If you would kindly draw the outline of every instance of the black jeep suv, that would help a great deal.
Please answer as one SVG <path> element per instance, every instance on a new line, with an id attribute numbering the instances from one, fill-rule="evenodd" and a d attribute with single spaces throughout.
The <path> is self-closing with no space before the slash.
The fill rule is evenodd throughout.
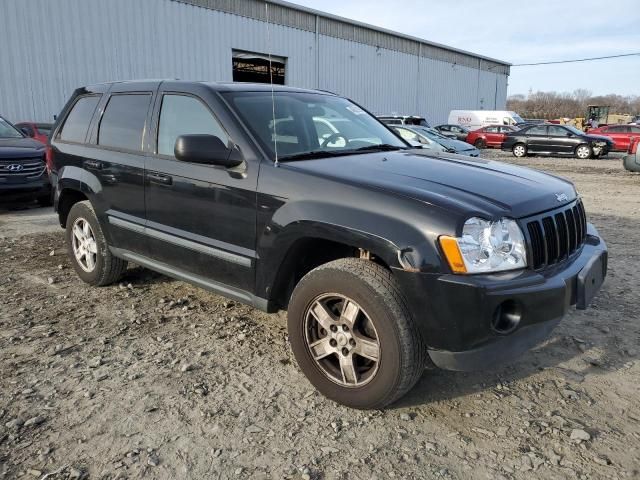
<path id="1" fill-rule="evenodd" d="M 51 187 L 45 161 L 45 147 L 42 143 L 26 137 L 9 122 L 0 116 L 0 201 L 11 201 L 36 200 L 42 205 L 51 205 Z"/>
<path id="2" fill-rule="evenodd" d="M 69 255 L 80 278 L 91 285 L 106 285 L 118 280 L 130 261 L 270 312 L 287 308 L 290 344 L 301 369 L 325 396 L 356 408 L 380 408 L 404 395 L 421 376 L 428 358 L 444 369 L 465 370 L 498 365 L 545 339 L 572 305 L 585 309 L 605 278 L 607 263 L 606 244 L 587 221 L 581 200 L 570 182 L 535 171 L 489 161 L 447 154 L 434 155 L 412 148 L 368 112 L 347 99 L 323 92 L 265 85 L 200 83 L 175 81 L 144 81 L 95 85 L 76 90 L 61 114 L 50 139 L 54 160 L 55 205 L 66 234 Z"/>

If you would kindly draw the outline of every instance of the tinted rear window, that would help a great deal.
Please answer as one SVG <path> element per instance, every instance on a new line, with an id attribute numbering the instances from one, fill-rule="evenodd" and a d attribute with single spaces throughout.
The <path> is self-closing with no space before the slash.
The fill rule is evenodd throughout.
<path id="1" fill-rule="evenodd" d="M 66 119 L 62 129 L 59 135 L 60 140 L 72 142 L 84 143 L 89 125 L 94 112 L 100 99 L 100 96 L 88 96 L 86 97 L 80 97 L 76 102 L 72 108 Z"/>
<path id="2" fill-rule="evenodd" d="M 111 96 L 101 120 L 98 135 L 98 144 L 119 149 L 138 151 L 142 151 L 142 141 L 147 114 L 152 94 L 116 94 Z"/>

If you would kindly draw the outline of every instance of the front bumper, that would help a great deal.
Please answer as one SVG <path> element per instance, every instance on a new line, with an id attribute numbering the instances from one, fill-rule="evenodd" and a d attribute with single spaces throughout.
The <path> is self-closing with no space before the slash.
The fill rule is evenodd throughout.
<path id="1" fill-rule="evenodd" d="M 47 174 L 45 173 L 39 178 L 25 182 L 7 183 L 0 182 L 0 201 L 4 201 L 9 202 L 35 199 L 41 196 L 50 194 L 51 190 L 51 185 Z"/>
<path id="2" fill-rule="evenodd" d="M 526 270 L 489 275 L 420 274 L 397 271 L 396 275 L 412 309 L 413 316 L 417 319 L 432 361 L 440 368 L 465 371 L 481 369 L 511 360 L 544 340 L 573 305 L 581 309 L 585 309 L 605 279 L 607 267 L 607 247 L 595 228 L 589 223 L 586 243 L 572 258 L 544 271 Z M 518 324 L 507 332 L 496 329 L 496 320 L 507 308 L 517 312 Z"/>

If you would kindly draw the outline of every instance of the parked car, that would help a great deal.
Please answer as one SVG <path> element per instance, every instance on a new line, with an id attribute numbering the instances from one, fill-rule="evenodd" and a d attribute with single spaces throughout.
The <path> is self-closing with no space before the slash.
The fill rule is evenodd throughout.
<path id="1" fill-rule="evenodd" d="M 516 127 L 501 125 L 492 125 L 471 131 L 467 136 L 466 142 L 473 145 L 478 149 L 489 148 L 500 148 L 508 133 L 511 133 L 517 131 Z"/>
<path id="2" fill-rule="evenodd" d="M 437 130 L 424 127 L 405 126 L 401 127 L 392 127 L 399 132 L 403 139 L 412 142 L 417 142 L 422 145 L 437 151 L 438 150 L 458 154 L 475 157 L 479 156 L 480 152 L 478 149 L 466 143 L 440 135 Z M 439 148 L 433 149 L 432 144 L 436 144 Z"/>
<path id="3" fill-rule="evenodd" d="M 613 141 L 607 137 L 588 134 L 570 125 L 536 125 L 508 134 L 502 145 L 502 150 L 511 151 L 515 157 L 523 157 L 529 154 L 550 154 L 575 156 L 581 159 L 604 156 L 613 148 Z"/>
<path id="4" fill-rule="evenodd" d="M 0 201 L 22 201 L 35 200 L 42 205 L 51 205 L 51 187 L 45 161 L 45 146 L 38 141 L 28 138 L 19 130 L 4 118 L 0 116 Z"/>
<path id="5" fill-rule="evenodd" d="M 441 369 L 464 370 L 500 365 L 546 338 L 573 304 L 585 309 L 605 279 L 608 249 L 595 228 L 588 223 L 582 201 L 571 182 L 541 172 L 486 160 L 481 162 L 414 149 L 359 106 L 342 97 L 324 92 L 261 84 L 140 81 L 96 85 L 76 90 L 61 113 L 50 138 L 54 163 L 55 203 L 73 267 L 83 282 L 98 286 L 118 282 L 129 261 L 270 312 L 288 309 L 288 338 L 299 367 L 320 392 L 339 403 L 358 408 L 382 408 L 407 393 L 424 372 L 427 356 Z M 357 139 L 342 131 L 320 141 L 317 118 L 342 119 L 357 126 Z M 277 121 L 292 118 L 286 142 L 278 142 Z M 363 129 L 374 142 L 358 140 Z"/>
<path id="6" fill-rule="evenodd" d="M 452 110 L 449 115 L 448 123 L 464 126 L 470 130 L 476 130 L 480 128 L 495 125 L 509 125 L 513 126 L 524 123 L 524 120 L 516 113 L 512 111 L 470 110 Z"/>
<path id="7" fill-rule="evenodd" d="M 638 152 L 638 147 L 640 144 L 640 137 L 632 139 L 629 146 L 627 154 L 623 158 L 623 165 L 625 169 L 632 172 L 636 172 L 640 173 L 640 155 Z"/>
<path id="8" fill-rule="evenodd" d="M 470 130 L 465 127 L 459 125 L 449 124 L 446 124 L 433 127 L 442 134 L 446 136 L 451 136 L 451 137 L 461 141 L 466 141 L 467 136 Z"/>
<path id="9" fill-rule="evenodd" d="M 408 143 L 412 146 L 428 150 L 435 153 L 438 152 L 446 152 L 446 148 L 440 144 L 430 139 L 420 135 L 414 131 L 409 127 L 391 125 L 391 129 L 396 132 Z"/>
<path id="10" fill-rule="evenodd" d="M 593 129 L 588 130 L 588 135 L 603 135 L 609 138 L 614 142 L 612 151 L 626 152 L 629 148 L 631 139 L 635 137 L 640 137 L 640 126 L 624 125 L 608 125 Z"/>
<path id="11" fill-rule="evenodd" d="M 390 125 L 416 125 L 420 126 L 431 127 L 427 121 L 424 117 L 408 115 L 385 114 L 383 115 L 378 115 L 377 118 L 384 123 Z"/>
<path id="12" fill-rule="evenodd" d="M 19 129 L 28 137 L 32 138 L 46 145 L 48 137 L 53 126 L 53 124 L 47 123 L 21 122 L 14 125 Z"/>

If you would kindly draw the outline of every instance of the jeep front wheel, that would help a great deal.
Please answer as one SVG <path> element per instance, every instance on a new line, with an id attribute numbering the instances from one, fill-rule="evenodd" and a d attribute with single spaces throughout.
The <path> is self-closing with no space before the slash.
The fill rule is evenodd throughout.
<path id="1" fill-rule="evenodd" d="M 411 317 L 405 302 L 391 274 L 387 269 L 367 260 L 348 258 L 334 261 L 316 268 L 303 277 L 295 288 L 289 305 L 288 320 L 289 336 L 293 352 L 302 371 L 316 388 L 328 398 L 351 407 L 365 409 L 379 409 L 397 400 L 412 388 L 424 371 L 426 352 L 421 336 Z"/>

